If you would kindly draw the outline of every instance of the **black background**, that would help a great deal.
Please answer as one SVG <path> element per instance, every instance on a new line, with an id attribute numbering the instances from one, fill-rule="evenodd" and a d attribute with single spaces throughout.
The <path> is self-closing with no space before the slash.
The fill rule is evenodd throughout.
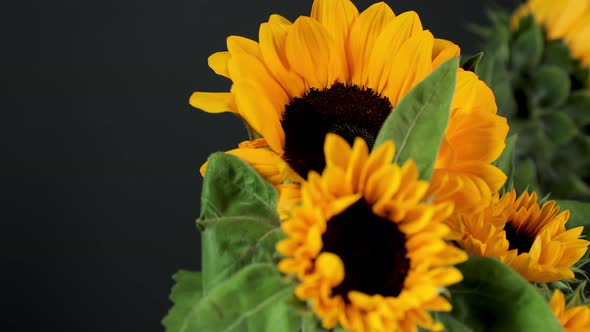
<path id="1" fill-rule="evenodd" d="M 231 148 L 247 136 L 241 124 L 234 116 L 207 114 L 191 108 L 187 101 L 192 91 L 221 91 L 229 89 L 229 82 L 214 75 L 207 65 L 208 54 L 225 49 L 225 37 L 232 34 L 256 38 L 258 25 L 274 12 L 292 19 L 309 13 L 311 1 L 256 0 L 98 1 L 18 1 L 0 11 L 2 42 L 0 47 L 2 112 L 0 127 L 2 150 L 0 155 L 2 200 L 0 241 L 2 262 L 0 299 L 8 309 L 1 310 L 1 331 L 161 331 L 160 321 L 170 306 L 168 298 L 172 274 L 179 269 L 198 270 L 200 262 L 200 241 L 194 222 L 199 212 L 200 176 L 197 169 L 210 153 Z M 466 30 L 468 22 L 483 22 L 487 0 L 397 0 L 388 2 L 397 13 L 412 9 L 419 13 L 425 27 L 431 29 L 436 37 L 451 39 L 463 47 L 463 53 L 477 52 L 477 37 Z M 497 0 L 496 4 L 514 6 L 517 0 Z M 361 10 L 375 1 L 354 1 Z"/>

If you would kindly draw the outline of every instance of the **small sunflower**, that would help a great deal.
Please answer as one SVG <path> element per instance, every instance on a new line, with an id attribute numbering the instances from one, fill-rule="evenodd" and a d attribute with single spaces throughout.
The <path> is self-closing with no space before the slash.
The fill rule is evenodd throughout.
<path id="1" fill-rule="evenodd" d="M 419 82 L 445 61 L 460 54 L 460 47 L 448 41 L 434 38 L 431 32 L 424 29 L 416 12 L 406 12 L 396 16 L 389 6 L 381 1 L 360 13 L 350 0 L 315 0 L 309 17 L 303 16 L 292 22 L 276 14 L 260 26 L 258 42 L 238 36 L 230 36 L 227 40 L 228 51 L 213 54 L 209 59 L 209 65 L 217 74 L 229 78 L 233 83 L 230 92 L 211 93 L 195 92 L 189 102 L 195 107 L 213 113 L 229 111 L 238 114 L 263 139 L 253 144 L 245 143 L 238 149 L 230 151 L 250 163 L 270 181 L 279 187 L 283 182 L 300 183 L 310 171 L 321 172 L 325 166 L 323 144 L 327 133 L 338 134 L 351 144 L 357 136 L 363 138 L 371 148 L 382 125 L 394 106 Z M 458 69 L 456 92 L 452 103 L 450 120 L 437 161 L 429 193 L 435 195 L 435 201 L 452 200 L 458 210 L 473 210 L 489 204 L 489 197 L 503 185 L 507 177 L 491 164 L 503 151 L 508 128 L 506 120 L 498 115 L 493 92 L 473 73 Z"/>
<path id="2" fill-rule="evenodd" d="M 411 160 L 401 167 L 392 163 L 395 147 L 390 140 L 370 154 L 367 144 L 360 138 L 356 139 L 352 149 L 344 139 L 334 134 L 328 134 L 325 143 L 326 167 L 321 176 L 312 171 L 307 182 L 302 183 L 302 204 L 294 208 L 282 227 L 288 238 L 278 243 L 277 250 L 286 257 L 278 264 L 280 272 L 297 276 L 299 283 L 295 291 L 297 298 L 309 302 L 325 328 L 333 328 L 338 324 L 351 331 L 415 331 L 418 325 L 430 330 L 441 330 L 443 325 L 434 321 L 427 311 L 451 311 L 451 305 L 440 294 L 440 288 L 462 281 L 462 274 L 451 265 L 465 261 L 468 256 L 461 250 L 446 243 L 444 239 L 450 230 L 441 222 L 452 213 L 452 203 L 435 204 L 424 202 L 428 182 L 418 180 L 417 168 Z"/>
<path id="3" fill-rule="evenodd" d="M 586 67 L 590 66 L 590 45 L 588 38 L 590 35 L 590 1 L 586 0 L 529 0 L 515 11 L 512 20 L 512 24 L 514 27 L 518 26 L 520 19 L 527 15 L 532 14 L 537 22 L 539 22 L 545 29 L 547 40 L 563 40 L 570 50 L 572 56 L 581 62 Z"/>
<path id="4" fill-rule="evenodd" d="M 561 212 L 555 201 L 549 201 L 540 206 L 538 202 L 537 194 L 526 192 L 517 198 L 516 191 L 512 190 L 501 197 L 494 195 L 492 204 L 480 213 L 455 216 L 448 221 L 454 237 L 457 241 L 466 251 L 476 255 L 496 258 L 508 265 L 528 280 L 532 282 L 551 282 L 575 277 L 571 267 L 584 255 L 590 242 L 579 238 L 583 230 L 583 226 L 567 230 L 565 226 L 570 216 L 569 209 Z"/>
<path id="5" fill-rule="evenodd" d="M 551 310 L 558 319 L 565 332 L 585 332 L 590 331 L 590 307 L 584 305 L 567 308 L 564 295 L 558 290 L 556 290 L 553 295 L 550 301 Z"/>

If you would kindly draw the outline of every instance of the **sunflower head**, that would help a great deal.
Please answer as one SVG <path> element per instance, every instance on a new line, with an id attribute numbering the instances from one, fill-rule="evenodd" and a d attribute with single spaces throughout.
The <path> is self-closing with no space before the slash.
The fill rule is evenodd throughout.
<path id="1" fill-rule="evenodd" d="M 251 164 L 277 186 L 283 181 L 299 184 L 310 171 L 322 172 L 326 165 L 323 148 L 326 134 L 335 133 L 351 144 L 359 136 L 371 148 L 384 121 L 402 98 L 416 85 L 447 60 L 460 54 L 460 48 L 451 42 L 436 38 L 423 26 L 416 12 L 407 12 L 396 15 L 385 2 L 376 3 L 360 13 L 350 0 L 314 0 L 310 16 L 301 16 L 293 22 L 274 14 L 259 27 L 259 41 L 233 36 L 227 38 L 227 51 L 215 53 L 208 60 L 213 71 L 233 81 L 230 92 L 211 93 L 195 92 L 189 102 L 194 106 L 212 113 L 228 111 L 236 113 L 267 143 L 266 152 L 260 153 L 249 147 L 247 151 L 231 151 Z M 473 73 L 458 69 L 456 94 L 452 104 L 449 125 L 437 160 L 430 190 L 438 200 L 452 201 L 458 210 L 476 209 L 488 202 L 491 193 L 501 188 L 507 176 L 491 164 L 501 154 L 508 129 L 505 119 L 498 115 L 492 91 Z"/>
<path id="2" fill-rule="evenodd" d="M 449 219 L 449 224 L 457 241 L 466 251 L 479 256 L 495 257 L 510 266 L 528 280 L 534 282 L 549 282 L 572 278 L 574 277 L 571 267 L 583 257 L 590 242 L 579 238 L 584 227 L 577 227 L 569 230 L 565 227 L 570 215 L 569 209 L 561 212 L 555 201 L 549 201 L 539 205 L 537 194 L 525 192 L 518 198 L 514 189 L 500 197 L 496 194 L 492 204 L 481 213 L 455 216 Z"/>
<path id="3" fill-rule="evenodd" d="M 564 295 L 558 290 L 556 290 L 553 295 L 550 301 L 551 310 L 558 319 L 565 332 L 579 332 L 590 331 L 590 307 L 583 305 L 566 308 L 566 303 Z"/>
<path id="4" fill-rule="evenodd" d="M 298 298 L 309 302 L 325 328 L 331 328 L 339 324 L 351 331 L 415 331 L 417 325 L 432 330 L 440 330 L 441 324 L 434 321 L 427 311 L 451 311 L 451 306 L 440 294 L 440 289 L 462 280 L 461 272 L 450 266 L 468 259 L 464 252 L 446 243 L 445 239 L 450 230 L 442 223 L 453 211 L 451 203 L 435 204 L 426 202 L 427 182 L 419 180 L 416 165 L 411 160 L 402 166 L 392 163 L 395 145 L 389 140 L 370 154 L 366 142 L 360 138 L 355 139 L 352 149 L 343 138 L 330 133 L 325 140 L 326 167 L 321 175 L 312 171 L 301 187 L 302 203 L 292 210 L 289 218 L 281 225 L 288 238 L 278 243 L 277 250 L 285 257 L 278 265 L 280 272 L 297 276 L 298 282 L 295 293 Z"/>
<path id="5" fill-rule="evenodd" d="M 587 36 L 590 32 L 590 1 L 584 0 L 563 0 L 559 1 L 543 0 L 529 0 L 518 8 L 514 13 L 511 20 L 511 24 L 514 29 L 518 29 L 521 19 L 531 14 L 537 22 L 542 25 L 545 31 L 545 38 L 548 40 L 562 40 L 568 47 L 572 56 L 577 59 L 585 66 L 590 66 L 590 47 L 588 47 Z"/>

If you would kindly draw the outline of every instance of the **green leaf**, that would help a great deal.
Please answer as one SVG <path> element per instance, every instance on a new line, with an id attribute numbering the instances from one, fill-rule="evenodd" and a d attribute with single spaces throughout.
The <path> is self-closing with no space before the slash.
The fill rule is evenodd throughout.
<path id="1" fill-rule="evenodd" d="M 197 303 L 193 305 L 181 321 L 178 329 L 174 330 L 168 329 L 167 332 L 182 332 L 205 331 L 227 332 L 234 331 L 268 332 L 277 331 L 295 331 L 300 324 L 300 319 L 288 307 L 286 300 L 294 294 L 292 286 L 283 282 L 282 277 L 273 264 L 253 264 L 240 271 L 213 289 Z"/>
<path id="2" fill-rule="evenodd" d="M 558 110 L 568 115 L 578 126 L 584 126 L 590 123 L 590 93 L 585 90 L 579 90 L 571 93 L 564 105 Z"/>
<path id="3" fill-rule="evenodd" d="M 203 285 L 205 293 L 220 282 L 250 263 L 272 261 L 276 242 L 282 238 L 276 207 L 277 194 L 273 186 L 264 180 L 248 165 L 237 157 L 222 153 L 210 156 L 203 186 L 201 218 L 197 221 L 202 233 L 202 251 Z"/>
<path id="4" fill-rule="evenodd" d="M 577 127 L 575 122 L 567 114 L 559 112 L 553 112 L 542 117 L 545 125 L 545 130 L 548 137 L 556 144 L 565 144 L 572 140 L 578 133 Z"/>
<path id="5" fill-rule="evenodd" d="M 467 262 L 457 266 L 463 274 L 465 280 L 449 288 L 453 307 L 452 316 L 459 322 L 467 326 L 474 331 L 494 331 L 545 332 L 562 331 L 560 324 L 551 311 L 547 302 L 532 285 L 511 269 L 495 259 L 471 256 Z"/>
<path id="6" fill-rule="evenodd" d="M 514 165 L 514 149 L 519 135 L 515 134 L 506 139 L 506 146 L 503 152 L 499 158 L 494 162 L 494 165 L 501 169 L 508 178 L 507 183 L 509 183 L 512 178 Z"/>
<path id="7" fill-rule="evenodd" d="M 587 89 L 588 87 L 588 82 L 590 79 L 590 70 L 585 66 L 578 61 L 574 61 L 574 68 L 572 73 L 572 77 L 575 83 L 581 87 L 581 89 Z"/>
<path id="8" fill-rule="evenodd" d="M 544 64 L 557 66 L 569 72 L 573 69 L 573 62 L 570 53 L 570 51 L 566 44 L 561 40 L 554 40 L 546 42 L 542 62 Z"/>
<path id="9" fill-rule="evenodd" d="M 400 164 L 412 158 L 416 162 L 421 178 L 427 180 L 431 178 L 435 162 L 444 133 L 447 127 L 451 102 L 454 94 L 458 64 L 458 59 L 454 58 L 444 63 L 429 76 L 411 90 L 397 105 L 386 120 L 376 139 L 374 149 L 389 139 L 396 143 L 396 152 L 395 161 Z"/>
<path id="10" fill-rule="evenodd" d="M 474 332 L 471 328 L 459 321 L 450 314 L 452 313 L 440 312 L 434 312 L 430 315 L 437 321 L 441 322 L 445 326 L 443 331 L 448 332 Z"/>
<path id="11" fill-rule="evenodd" d="M 323 329 L 320 322 L 315 316 L 312 312 L 311 312 L 304 314 L 306 315 L 302 317 L 302 321 L 301 332 L 328 332 L 328 330 Z"/>
<path id="12" fill-rule="evenodd" d="M 590 201 L 590 186 L 586 183 L 576 174 L 570 172 L 562 174 L 551 183 L 552 196 L 558 198 L 568 199 Z"/>
<path id="13" fill-rule="evenodd" d="M 226 218 L 213 219 L 203 222 L 206 226 L 202 234 L 202 252 L 203 280 L 205 292 L 247 265 L 256 262 L 272 262 L 275 254 L 275 244 L 285 236 L 279 228 L 262 219 L 239 217 L 228 217 Z"/>
<path id="14" fill-rule="evenodd" d="M 538 25 L 532 16 L 522 18 L 519 25 L 519 29 L 515 35 L 511 50 L 511 67 L 517 71 L 536 67 L 541 61 L 543 54 L 544 40 L 542 28 Z"/>
<path id="15" fill-rule="evenodd" d="M 538 68 L 531 74 L 531 78 L 530 94 L 533 102 L 537 105 L 550 108 L 559 105 L 567 99 L 571 86 L 570 78 L 568 73 L 559 67 L 546 65 Z"/>
<path id="16" fill-rule="evenodd" d="M 467 71 L 476 72 L 477 72 L 477 68 L 485 53 L 481 52 L 479 53 L 474 55 L 470 57 L 465 58 L 462 62 L 460 66 L 462 68 Z"/>
<path id="17" fill-rule="evenodd" d="M 554 167 L 555 165 L 556 180 L 563 180 L 566 173 L 573 173 L 573 174 L 583 178 L 590 178 L 590 137 L 583 135 L 578 135 L 569 142 L 566 147 L 561 147 L 556 153 Z"/>
<path id="18" fill-rule="evenodd" d="M 567 229 L 571 229 L 576 227 L 583 226 L 585 227 L 584 232 L 587 235 L 590 231 L 590 212 L 590 203 L 583 202 L 579 201 L 567 200 L 558 200 L 557 203 L 561 210 L 562 211 L 566 210 L 570 210 L 570 217 L 566 225 Z"/>
<path id="19" fill-rule="evenodd" d="M 176 283 L 173 287 L 170 298 L 174 304 L 162 322 L 167 331 L 179 331 L 183 327 L 185 316 L 186 318 L 190 311 L 200 300 L 202 295 L 202 289 L 201 272 L 178 271 L 173 277 Z"/>
<path id="20" fill-rule="evenodd" d="M 539 187 L 535 163 L 530 159 L 528 159 L 518 163 L 513 171 L 514 186 L 518 193 L 521 193 L 528 190 L 530 192 L 535 191 L 541 196 L 543 195 L 539 191 Z"/>

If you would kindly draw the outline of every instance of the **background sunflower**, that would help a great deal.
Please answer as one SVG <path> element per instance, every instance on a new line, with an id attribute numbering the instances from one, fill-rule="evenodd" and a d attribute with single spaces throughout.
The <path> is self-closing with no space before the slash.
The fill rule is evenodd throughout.
<path id="1" fill-rule="evenodd" d="M 517 198 L 515 189 L 499 197 L 495 196 L 492 204 L 481 213 L 469 215 L 462 215 L 456 216 L 449 221 L 458 242 L 466 251 L 476 255 L 496 258 L 508 265 L 529 281 L 539 283 L 544 283 L 575 278 L 572 268 L 586 253 L 589 242 L 580 238 L 584 227 L 576 227 L 566 230 L 566 224 L 571 215 L 569 210 L 561 211 L 555 201 L 539 202 L 537 194 L 525 192 Z"/>
<path id="2" fill-rule="evenodd" d="M 564 329 L 564 332 L 582 332 L 590 329 L 590 308 L 586 305 L 571 305 L 566 306 L 565 298 L 562 292 L 556 289 L 550 301 L 551 309 L 560 322 Z"/>

